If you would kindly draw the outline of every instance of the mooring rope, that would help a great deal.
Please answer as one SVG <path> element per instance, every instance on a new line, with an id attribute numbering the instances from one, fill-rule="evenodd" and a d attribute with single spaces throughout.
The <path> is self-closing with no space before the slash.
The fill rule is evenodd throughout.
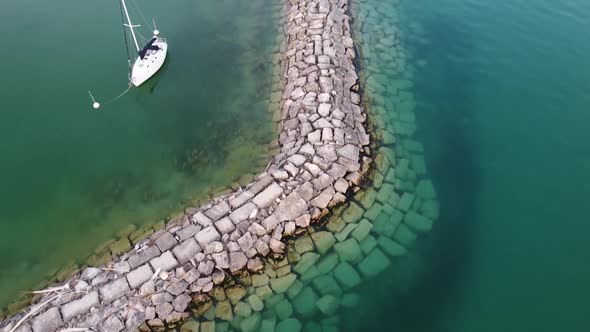
<path id="1" fill-rule="evenodd" d="M 112 100 L 108 102 L 107 101 L 107 105 L 112 103 L 116 101 L 120 98 L 122 97 L 130 91 L 133 86 L 131 83 L 130 83 L 125 91 L 123 91 L 120 95 L 116 97 Z"/>

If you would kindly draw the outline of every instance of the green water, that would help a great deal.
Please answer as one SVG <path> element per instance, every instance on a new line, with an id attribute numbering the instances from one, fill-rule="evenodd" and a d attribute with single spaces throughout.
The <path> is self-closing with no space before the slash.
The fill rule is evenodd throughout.
<path id="1" fill-rule="evenodd" d="M 117 1 L 31 0 L 0 1 L 0 24 L 4 48 L 0 69 L 0 230 L 0 308 L 66 263 L 89 256 L 94 248 L 126 225 L 151 223 L 180 209 L 194 198 L 208 192 L 234 184 L 241 175 L 259 172 L 268 161 L 267 143 L 274 137 L 268 108 L 272 79 L 271 54 L 275 52 L 279 9 L 273 0 L 177 1 L 135 0 L 148 20 L 157 15 L 158 27 L 170 45 L 167 63 L 154 79 L 113 103 L 107 103 L 126 88 L 126 61 L 119 9 Z M 87 93 L 89 88 L 104 105 L 99 111 L 92 111 Z M 137 23 L 146 25 L 137 11 L 132 11 Z M 149 27 L 142 35 L 149 37 Z"/>
<path id="2" fill-rule="evenodd" d="M 376 17 L 402 29 L 400 35 L 407 48 L 416 86 L 418 137 L 425 145 L 429 175 L 434 180 L 441 202 L 441 217 L 432 233 L 421 240 L 412 255 L 401 261 L 376 282 L 363 288 L 363 303 L 345 325 L 347 330 L 484 332 L 489 331 L 588 331 L 590 324 L 588 305 L 590 286 L 588 202 L 590 159 L 589 130 L 590 46 L 588 42 L 590 3 L 586 1 L 550 1 L 417 0 L 402 2 L 398 21 L 390 19 L 390 13 Z M 367 0 L 361 6 L 376 6 L 383 1 Z M 379 66 L 378 58 L 372 65 Z"/>

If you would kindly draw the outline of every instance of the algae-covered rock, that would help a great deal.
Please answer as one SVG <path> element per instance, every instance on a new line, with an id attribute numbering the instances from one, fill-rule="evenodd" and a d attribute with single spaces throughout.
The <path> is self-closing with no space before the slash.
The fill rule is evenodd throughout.
<path id="1" fill-rule="evenodd" d="M 223 301 L 216 304 L 216 317 L 223 320 L 229 321 L 233 320 L 234 316 L 233 315 L 233 310 L 231 305 L 229 301 Z"/>
<path id="2" fill-rule="evenodd" d="M 321 258 L 317 265 L 317 269 L 320 274 L 326 274 L 333 270 L 334 268 L 338 263 L 338 257 L 337 253 L 331 253 Z"/>
<path id="3" fill-rule="evenodd" d="M 264 301 L 268 299 L 272 294 L 272 290 L 271 289 L 268 285 L 263 285 L 265 286 L 257 287 L 255 290 L 256 295 L 262 300 Z"/>
<path id="4" fill-rule="evenodd" d="M 295 280 L 292 284 L 288 289 L 287 292 L 287 296 L 289 299 L 293 299 L 303 288 L 303 283 L 299 280 Z"/>
<path id="5" fill-rule="evenodd" d="M 360 198 L 360 202 L 362 206 L 365 210 L 370 208 L 375 203 L 377 195 L 377 191 L 372 188 L 370 188 L 365 191 L 363 196 Z"/>
<path id="6" fill-rule="evenodd" d="M 252 312 L 252 308 L 251 307 L 248 303 L 241 301 L 235 305 L 234 309 L 234 313 L 238 316 L 243 317 L 245 318 L 250 316 Z"/>
<path id="7" fill-rule="evenodd" d="M 314 290 L 310 287 L 306 287 L 293 299 L 292 303 L 294 307 L 295 312 L 305 317 L 313 314 L 316 310 L 315 304 L 318 298 L 318 297 Z"/>
<path id="8" fill-rule="evenodd" d="M 363 253 L 366 254 L 367 254 L 373 250 L 377 245 L 377 241 L 376 240 L 373 236 L 369 235 L 362 241 L 359 244 Z"/>
<path id="9" fill-rule="evenodd" d="M 131 244 L 129 240 L 125 237 L 126 238 L 121 238 L 115 242 L 110 245 L 109 246 L 110 252 L 111 250 L 112 255 L 118 255 L 127 251 L 131 248 Z"/>
<path id="10" fill-rule="evenodd" d="M 180 332 L 199 332 L 199 328 L 200 324 L 198 321 L 191 320 L 184 323 L 183 324 L 180 328 Z"/>
<path id="11" fill-rule="evenodd" d="M 318 300 L 316 304 L 318 308 L 322 313 L 327 314 L 329 315 L 334 313 L 338 308 L 339 304 L 339 299 L 336 297 L 332 295 L 326 295 Z"/>
<path id="12" fill-rule="evenodd" d="M 384 236 L 380 236 L 377 240 L 378 245 L 384 252 L 390 256 L 395 257 L 406 255 L 407 251 L 404 247 L 388 238 Z"/>
<path id="13" fill-rule="evenodd" d="M 276 319 L 273 317 L 271 318 L 266 318 L 261 321 L 260 328 L 260 332 L 275 332 Z"/>
<path id="14" fill-rule="evenodd" d="M 255 294 L 251 294 L 248 298 L 247 300 L 250 305 L 254 311 L 258 312 L 264 309 L 264 304 L 260 298 Z"/>
<path id="15" fill-rule="evenodd" d="M 242 332 L 253 332 L 258 331 L 260 324 L 261 320 L 261 316 L 258 312 L 246 318 L 240 323 L 240 327 Z"/>
<path id="16" fill-rule="evenodd" d="M 344 290 L 346 290 L 356 286 L 360 284 L 361 280 L 360 276 L 356 270 L 348 263 L 342 261 L 334 270 L 334 277 L 340 284 Z"/>
<path id="17" fill-rule="evenodd" d="M 335 237 L 338 241 L 344 241 L 352 231 L 353 230 L 359 225 L 356 224 L 346 224 L 346 225 L 343 230 L 336 234 Z"/>
<path id="18" fill-rule="evenodd" d="M 334 278 L 332 274 L 326 275 L 321 275 L 314 279 L 312 283 L 315 289 L 322 295 L 328 295 L 328 294 L 336 296 L 340 296 L 343 292 L 339 285 Z"/>
<path id="19" fill-rule="evenodd" d="M 353 237 L 345 241 L 340 242 L 334 245 L 334 249 L 340 258 L 341 261 L 348 262 L 357 262 L 362 256 L 361 248 L 358 243 Z"/>
<path id="20" fill-rule="evenodd" d="M 286 292 L 289 287 L 295 281 L 296 277 L 296 275 L 292 273 L 291 273 L 287 275 L 279 278 L 273 279 L 270 280 L 270 286 L 274 291 L 278 293 L 282 293 Z"/>
<path id="21" fill-rule="evenodd" d="M 390 263 L 389 259 L 378 249 L 374 249 L 358 266 L 359 270 L 364 276 L 369 277 L 373 277 L 377 275 L 386 270 Z"/>
<path id="22" fill-rule="evenodd" d="M 311 235 L 313 241 L 316 247 L 321 254 L 324 254 L 335 244 L 336 240 L 334 236 L 331 232 L 324 231 L 320 231 L 312 234 Z"/>
<path id="23" fill-rule="evenodd" d="M 423 216 L 433 220 L 437 220 L 439 216 L 439 205 L 437 201 L 435 200 L 426 200 L 422 202 L 422 203 L 419 210 Z"/>
<path id="24" fill-rule="evenodd" d="M 344 220 L 340 217 L 335 217 L 337 218 L 330 218 L 330 220 L 326 223 L 326 227 L 329 231 L 333 233 L 337 233 L 343 230 L 346 224 Z"/>
<path id="25" fill-rule="evenodd" d="M 341 216 L 342 219 L 347 223 L 355 223 L 361 219 L 365 211 L 357 204 L 353 202 L 351 202 L 349 206 L 344 210 Z"/>
<path id="26" fill-rule="evenodd" d="M 409 211 L 404 218 L 404 223 L 408 226 L 414 231 L 424 233 L 429 232 L 432 228 L 433 224 L 432 220 L 420 215 L 413 211 Z"/>
<path id="27" fill-rule="evenodd" d="M 313 279 L 320 275 L 320 273 L 317 268 L 317 267 L 312 265 L 302 276 L 301 274 L 301 281 L 305 282 Z"/>
<path id="28" fill-rule="evenodd" d="M 274 308 L 275 312 L 281 321 L 288 318 L 292 316 L 293 312 L 293 307 L 290 301 L 283 299 L 283 301 L 279 302 Z"/>
<path id="29" fill-rule="evenodd" d="M 251 276 L 252 282 L 252 286 L 257 287 L 265 286 L 266 285 L 269 283 L 269 279 L 268 275 L 263 273 L 264 274 L 252 274 Z"/>
<path id="30" fill-rule="evenodd" d="M 295 318 L 291 318 L 283 321 L 282 321 L 277 325 L 276 330 L 282 332 L 297 332 L 301 331 L 302 326 L 300 322 L 296 319 Z"/>
<path id="31" fill-rule="evenodd" d="M 226 294 L 229 299 L 230 299 L 231 303 L 235 305 L 239 301 L 245 296 L 247 292 L 245 288 L 237 285 L 237 286 L 228 287 L 226 290 Z"/>
<path id="32" fill-rule="evenodd" d="M 375 220 L 381 212 L 383 208 L 381 204 L 377 203 L 375 203 L 368 209 L 364 215 L 364 217 L 370 220 Z"/>
<path id="33" fill-rule="evenodd" d="M 350 235 L 358 241 L 361 241 L 368 236 L 368 235 L 373 227 L 373 226 L 368 220 L 364 219 L 359 222 L 358 226 Z"/>
<path id="34" fill-rule="evenodd" d="M 408 211 L 412 204 L 415 198 L 414 194 L 408 193 L 409 192 L 404 192 L 401 197 L 399 203 L 397 204 L 397 208 L 402 211 Z"/>
<path id="35" fill-rule="evenodd" d="M 395 192 L 394 193 L 394 188 L 393 184 L 389 183 L 384 183 L 379 191 L 377 195 L 376 200 L 382 204 L 387 203 L 391 203 L 389 204 L 396 205 L 398 201 L 390 201 L 390 199 Z"/>
<path id="36" fill-rule="evenodd" d="M 207 321 L 205 322 L 201 322 L 201 332 L 215 332 L 215 321 Z"/>
<path id="37" fill-rule="evenodd" d="M 309 268 L 317 262 L 320 257 L 320 255 L 316 253 L 312 252 L 309 252 L 304 254 L 301 258 L 301 260 L 297 263 L 293 269 L 293 271 L 301 275 L 302 274 L 306 272 Z"/>
<path id="38" fill-rule="evenodd" d="M 303 235 L 296 240 L 295 241 L 295 250 L 300 254 L 307 253 L 305 252 L 313 251 L 315 248 L 311 238 L 308 233 Z"/>

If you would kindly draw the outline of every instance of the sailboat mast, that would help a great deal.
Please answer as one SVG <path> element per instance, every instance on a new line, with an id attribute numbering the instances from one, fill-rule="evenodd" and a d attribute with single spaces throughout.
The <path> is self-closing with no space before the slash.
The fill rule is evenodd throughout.
<path id="1" fill-rule="evenodd" d="M 135 25 L 132 25 L 129 15 L 126 5 L 125 0 L 121 0 L 123 7 L 127 19 L 128 25 L 126 25 L 130 28 L 132 36 L 133 39 L 137 50 L 139 52 L 140 49 L 139 46 L 134 30 Z"/>

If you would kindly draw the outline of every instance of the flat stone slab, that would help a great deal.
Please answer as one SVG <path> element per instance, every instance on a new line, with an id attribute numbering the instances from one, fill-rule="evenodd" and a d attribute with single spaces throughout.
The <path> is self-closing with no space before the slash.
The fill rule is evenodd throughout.
<path id="1" fill-rule="evenodd" d="M 298 217 L 306 213 L 307 213 L 308 205 L 306 201 L 302 199 L 300 195 L 296 192 L 293 192 L 282 201 L 277 208 L 276 213 L 279 221 L 295 220 Z"/>
<path id="2" fill-rule="evenodd" d="M 53 332 L 55 331 L 64 324 L 63 320 L 57 307 L 52 307 L 45 312 L 34 318 L 32 324 L 32 328 L 33 332 Z"/>
<path id="3" fill-rule="evenodd" d="M 216 221 L 228 214 L 230 212 L 230 208 L 229 204 L 225 201 L 221 201 L 219 204 L 214 206 L 208 210 L 204 213 L 207 217 L 211 219 L 211 221 Z"/>
<path id="4" fill-rule="evenodd" d="M 155 242 L 161 252 L 163 252 L 171 248 L 175 245 L 177 244 L 177 240 L 174 238 L 172 234 L 168 232 L 164 232 Z"/>
<path id="5" fill-rule="evenodd" d="M 202 248 L 206 247 L 206 245 L 214 241 L 217 241 L 221 239 L 221 235 L 219 233 L 212 224 L 196 234 L 195 237 L 196 240 L 200 246 Z"/>
<path id="6" fill-rule="evenodd" d="M 254 203 L 250 202 L 251 203 L 247 203 L 231 213 L 229 217 L 235 225 L 245 220 L 248 219 L 254 210 L 257 210 L 257 206 Z"/>
<path id="7" fill-rule="evenodd" d="M 280 197 L 284 190 L 282 187 L 275 182 L 273 182 L 270 186 L 256 196 L 252 201 L 258 208 L 262 209 L 267 207 L 271 204 L 278 198 Z"/>
<path id="8" fill-rule="evenodd" d="M 151 260 L 150 263 L 155 272 L 159 269 L 162 271 L 168 271 L 178 266 L 179 264 L 177 260 L 175 258 L 170 251 L 166 251 L 161 255 Z"/>
<path id="9" fill-rule="evenodd" d="M 103 302 L 111 302 L 127 294 L 131 291 L 125 277 L 120 278 L 115 280 L 110 283 L 103 286 L 99 289 Z"/>
<path id="10" fill-rule="evenodd" d="M 148 264 L 146 264 L 130 272 L 126 276 L 127 280 L 131 288 L 131 289 L 135 289 L 139 287 L 149 280 L 152 276 L 154 272 L 151 269 Z"/>
<path id="11" fill-rule="evenodd" d="M 129 265 L 133 269 L 143 264 L 160 255 L 161 253 L 159 249 L 155 246 L 152 246 L 135 255 L 131 256 L 128 260 Z"/>
<path id="12" fill-rule="evenodd" d="M 201 247 L 199 246 L 194 238 L 189 238 L 179 245 L 172 249 L 173 254 L 177 259 L 180 264 L 185 264 L 191 259 L 198 253 L 202 251 Z"/>
<path id="13" fill-rule="evenodd" d="M 87 294 L 81 298 L 77 300 L 72 301 L 62 306 L 61 311 L 62 312 L 63 320 L 68 321 L 79 315 L 87 312 L 93 307 L 98 307 L 100 304 L 98 292 L 97 290 Z"/>

